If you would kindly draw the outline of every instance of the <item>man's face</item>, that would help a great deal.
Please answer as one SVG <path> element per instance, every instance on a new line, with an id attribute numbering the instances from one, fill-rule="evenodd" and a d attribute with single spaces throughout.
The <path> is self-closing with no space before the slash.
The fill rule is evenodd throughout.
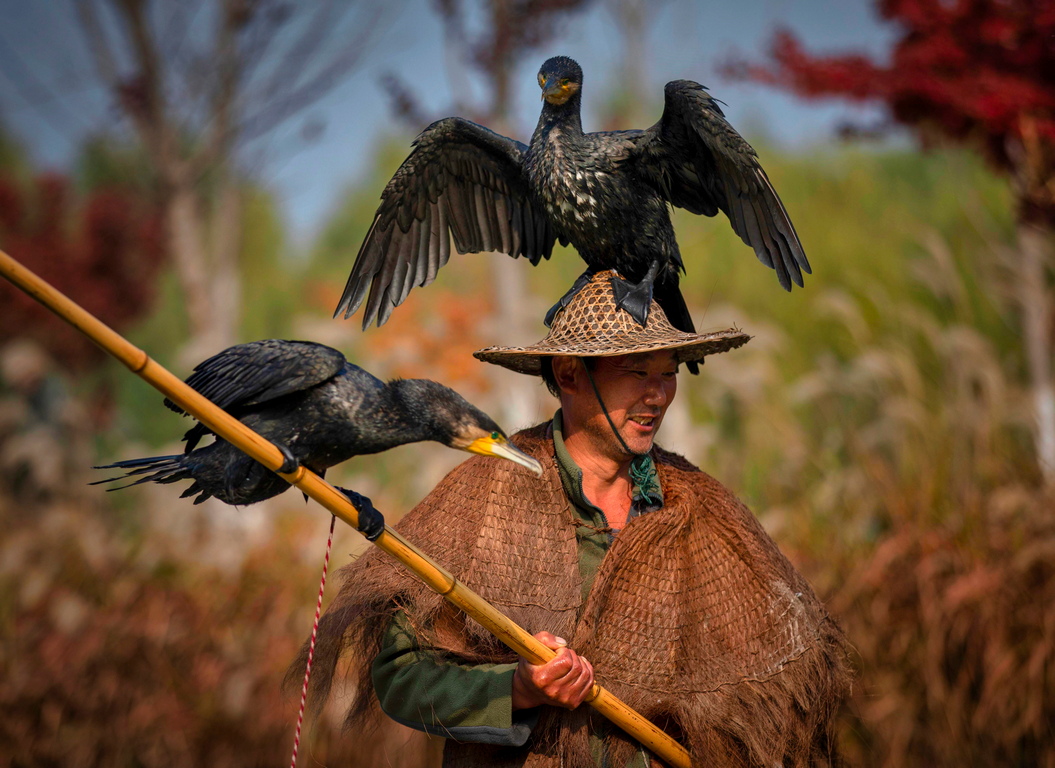
<path id="1" fill-rule="evenodd" d="M 652 352 L 597 359 L 592 375 L 613 423 L 626 444 L 635 453 L 645 453 L 650 450 L 667 408 L 674 398 L 677 387 L 677 363 L 671 351 Z M 591 387 L 581 360 L 573 358 L 554 359 L 554 370 L 562 389 L 562 405 L 571 425 L 580 427 L 589 437 L 595 448 L 611 458 L 626 459 L 626 454 L 615 437 Z"/>

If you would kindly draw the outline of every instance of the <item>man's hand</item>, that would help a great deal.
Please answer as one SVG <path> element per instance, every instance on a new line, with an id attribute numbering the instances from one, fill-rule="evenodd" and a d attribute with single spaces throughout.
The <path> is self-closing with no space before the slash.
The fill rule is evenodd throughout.
<path id="1" fill-rule="evenodd" d="M 512 706 L 514 710 L 531 708 L 545 704 L 571 709 L 578 707 L 586 698 L 592 689 L 594 678 L 592 664 L 567 647 L 567 641 L 548 632 L 536 633 L 535 638 L 551 649 L 558 651 L 557 655 L 545 665 L 534 665 L 521 657 L 513 678 Z"/>

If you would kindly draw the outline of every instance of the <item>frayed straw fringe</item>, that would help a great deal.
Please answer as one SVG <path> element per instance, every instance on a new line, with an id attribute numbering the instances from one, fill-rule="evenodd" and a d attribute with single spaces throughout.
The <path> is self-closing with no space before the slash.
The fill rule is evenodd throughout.
<path id="1" fill-rule="evenodd" d="M 572 646 L 592 661 L 600 683 L 630 705 L 680 738 L 700 766 L 797 766 L 838 764 L 831 732 L 833 717 L 849 686 L 842 635 L 810 589 L 749 512 L 725 487 L 681 458 L 656 448 L 655 457 L 665 495 L 665 507 L 631 521 L 616 539 L 602 563 L 587 601 L 582 605 L 573 514 L 562 488 L 545 425 L 514 435 L 515 444 L 544 463 L 545 473 L 541 481 L 504 464 L 473 458 L 456 468 L 400 524 L 400 532 L 533 634 L 544 629 L 572 639 Z M 372 551 L 341 571 L 343 586 L 319 626 L 310 702 L 316 711 L 327 700 L 340 659 L 347 654 L 356 658 L 357 693 L 346 719 L 349 727 L 362 728 L 378 711 L 370 679 L 370 665 L 389 620 L 403 609 L 423 642 L 472 662 L 508 662 L 516 656 L 480 626 L 451 607 L 397 565 Z M 624 765 L 637 746 L 585 707 L 573 712 L 545 711 L 526 750 L 447 742 L 444 766 L 593 766 L 588 733 L 602 732 L 614 766 Z M 294 681 L 303 669 L 304 653 L 288 674 Z"/>

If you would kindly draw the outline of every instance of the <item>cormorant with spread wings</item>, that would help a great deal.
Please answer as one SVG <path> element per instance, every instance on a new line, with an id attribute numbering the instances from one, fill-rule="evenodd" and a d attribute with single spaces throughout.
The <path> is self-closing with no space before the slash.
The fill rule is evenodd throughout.
<path id="1" fill-rule="evenodd" d="M 750 145 L 733 128 L 705 87 L 689 80 L 672 81 L 665 86 L 665 107 L 660 121 L 647 130 L 583 133 L 580 114 L 582 70 L 574 60 L 559 55 L 546 61 L 538 74 L 544 105 L 529 146 L 454 116 L 434 123 L 416 138 L 413 150 L 383 191 L 375 219 L 360 249 L 335 315 L 351 316 L 367 298 L 363 326 L 384 323 L 413 287 L 428 285 L 450 257 L 451 238 L 458 253 L 498 251 L 535 263 L 550 257 L 555 241 L 574 246 L 589 268 L 547 317 L 547 323 L 593 272 L 615 268 L 627 281 L 615 286 L 619 304 L 644 325 L 652 293 L 674 326 L 689 333 L 695 330 L 677 284 L 684 267 L 669 215 L 669 204 L 710 217 L 723 210 L 736 232 L 775 273 L 786 291 L 811 270 L 790 218 Z"/>

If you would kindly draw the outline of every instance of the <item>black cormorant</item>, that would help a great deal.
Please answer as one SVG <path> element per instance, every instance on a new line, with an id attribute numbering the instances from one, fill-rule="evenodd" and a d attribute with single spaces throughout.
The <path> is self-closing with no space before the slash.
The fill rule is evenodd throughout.
<path id="1" fill-rule="evenodd" d="M 293 472 L 299 463 L 319 474 L 356 455 L 376 453 L 407 443 L 429 440 L 472 453 L 509 459 L 541 474 L 539 462 L 516 449 L 492 419 L 448 387 L 425 379 L 396 379 L 386 384 L 347 360 L 341 352 L 318 343 L 271 339 L 233 346 L 199 364 L 185 383 L 275 444 L 288 460 L 282 471 Z M 198 442 L 213 432 L 199 422 L 185 434 L 185 453 L 121 461 L 96 468 L 128 470 L 125 475 L 96 483 L 146 475 L 132 483 L 193 481 L 180 498 L 196 495 L 195 504 L 213 496 L 231 505 L 247 505 L 276 496 L 291 487 L 285 480 L 221 438 L 199 449 Z M 342 489 L 360 509 L 360 528 L 369 523 L 368 533 L 379 535 L 384 523 L 365 497 Z M 166 398 L 165 405 L 183 415 L 184 411 Z"/>
<path id="2" fill-rule="evenodd" d="M 666 84 L 664 112 L 659 122 L 647 130 L 583 133 L 580 114 L 582 70 L 574 60 L 560 55 L 545 61 L 538 75 L 544 105 L 529 147 L 457 116 L 434 122 L 415 139 L 414 149 L 385 188 L 372 225 L 360 249 L 335 314 L 349 317 L 369 293 L 362 326 L 384 323 L 413 287 L 427 285 L 450 256 L 450 235 L 458 252 L 499 251 L 537 263 L 550 255 L 556 239 L 576 248 L 589 270 L 550 313 L 546 322 L 587 281 L 589 273 L 614 268 L 629 281 L 615 286 L 620 304 L 644 325 L 652 292 L 674 326 L 691 333 L 695 329 L 677 284 L 683 264 L 669 215 L 670 204 L 709 217 L 722 210 L 739 236 L 754 249 L 761 262 L 776 270 L 780 284 L 788 290 L 811 270 L 790 219 L 751 146 L 730 126 L 715 99 L 699 84 L 684 79 Z"/>

